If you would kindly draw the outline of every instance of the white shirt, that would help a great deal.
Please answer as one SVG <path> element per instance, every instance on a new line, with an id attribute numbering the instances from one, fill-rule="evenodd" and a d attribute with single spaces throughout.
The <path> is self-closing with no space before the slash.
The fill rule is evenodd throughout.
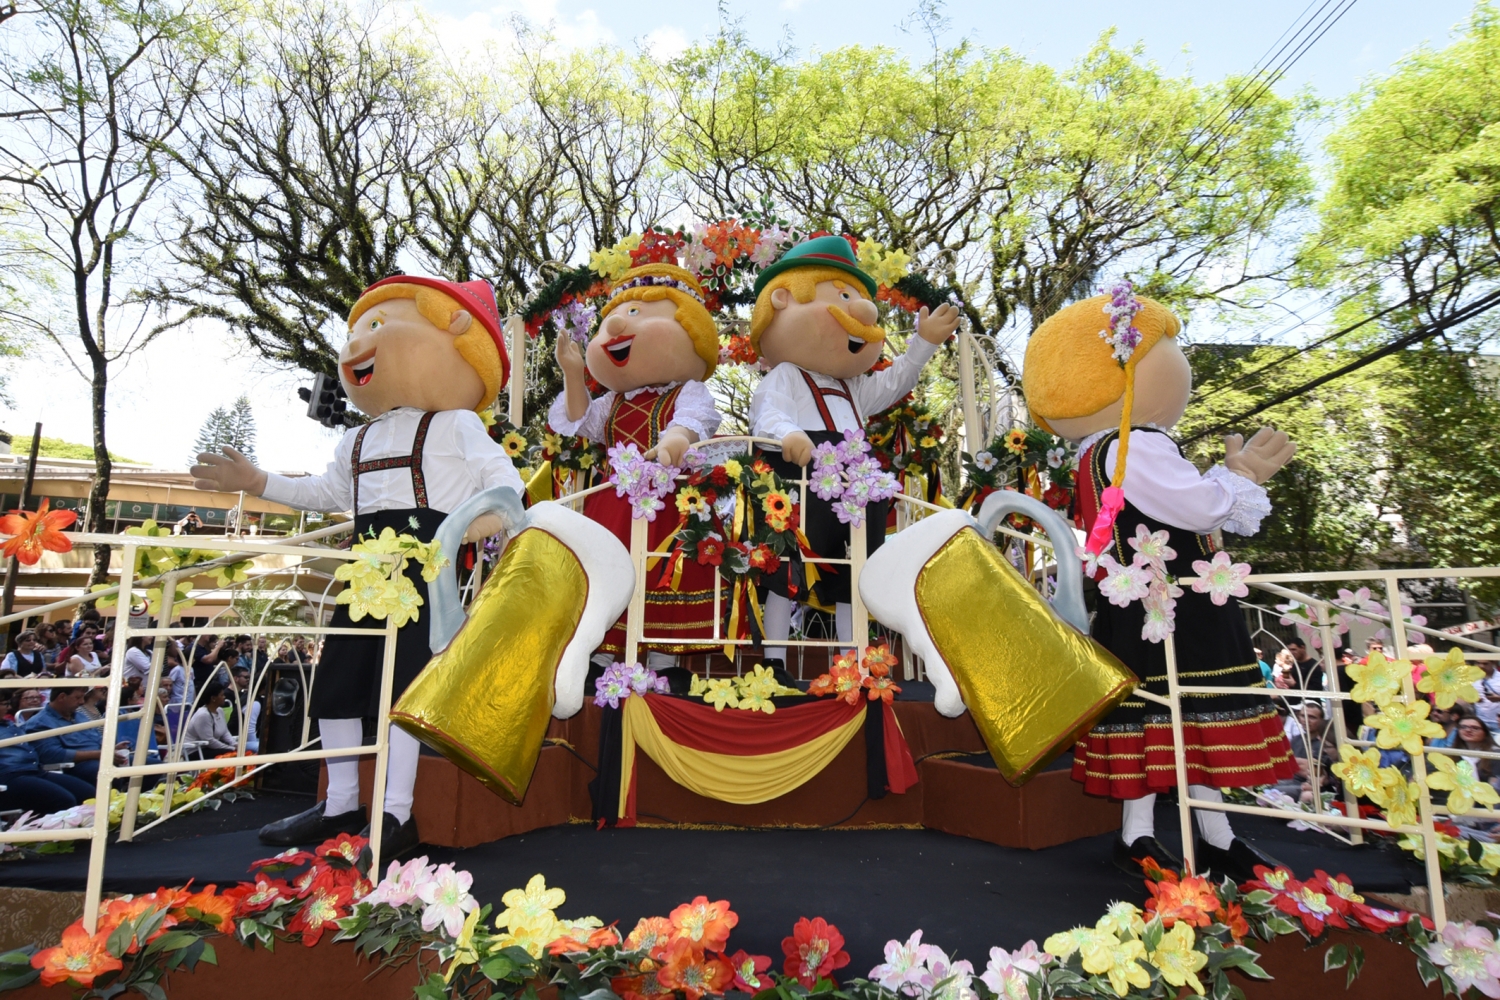
<path id="1" fill-rule="evenodd" d="M 843 398 L 825 395 L 824 400 L 837 431 L 863 429 L 863 421 L 888 408 L 913 390 L 927 361 L 933 357 L 941 345 L 933 344 L 914 334 L 904 354 L 887 369 L 844 380 L 858 408 L 858 415 Z M 816 401 L 803 376 L 803 369 L 789 362 L 782 362 L 766 374 L 756 388 L 750 405 L 749 418 L 752 436 L 779 440 L 795 430 L 812 431 L 827 430 Z M 842 391 L 838 379 L 814 372 L 806 372 L 819 387 Z"/>
<path id="2" fill-rule="evenodd" d="M 128 648 L 125 654 L 125 664 L 124 679 L 128 680 L 133 677 L 138 677 L 144 680 L 149 675 L 151 663 L 151 655 L 140 648 Z"/>
<path id="3" fill-rule="evenodd" d="M 691 380 L 629 390 L 624 395 L 628 401 L 647 391 L 663 393 L 680 384 L 681 388 L 666 427 L 679 426 L 695 433 L 700 441 L 713 437 L 722 419 L 711 394 L 704 382 Z M 608 417 L 619 394 L 612 390 L 591 401 L 583 416 L 578 421 L 568 420 L 566 392 L 560 394 L 549 409 L 548 423 L 559 434 L 584 437 L 597 442 L 609 443 L 605 438 Z"/>
<path id="4" fill-rule="evenodd" d="M 499 444 L 491 439 L 477 413 L 466 410 L 437 411 L 430 423 L 421 462 L 429 507 L 446 514 L 483 489 L 508 485 L 521 495 L 525 489 L 511 461 Z M 351 458 L 358 427 L 345 432 L 324 475 L 292 478 L 268 472 L 263 498 L 298 509 L 333 512 L 350 510 L 353 504 Z M 423 411 L 401 406 L 368 423 L 361 450 L 361 462 L 409 456 Z M 359 477 L 359 514 L 417 507 L 409 468 L 398 468 L 365 473 Z"/>
<path id="5" fill-rule="evenodd" d="M 1259 529 L 1261 519 L 1272 511 L 1264 488 L 1218 464 L 1204 474 L 1181 454 L 1177 446 L 1164 432 L 1136 429 L 1132 430 L 1123 486 L 1126 499 L 1151 519 L 1202 535 L 1220 529 L 1241 535 L 1254 535 Z M 1118 446 L 1118 440 L 1111 443 L 1103 465 L 1106 476 L 1113 476 Z M 1080 456 L 1109 431 L 1085 437 L 1079 444 Z"/>

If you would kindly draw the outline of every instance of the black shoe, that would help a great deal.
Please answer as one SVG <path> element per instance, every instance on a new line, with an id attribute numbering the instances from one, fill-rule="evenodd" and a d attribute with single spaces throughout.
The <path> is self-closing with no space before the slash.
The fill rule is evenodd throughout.
<path id="1" fill-rule="evenodd" d="M 801 690 L 800 685 L 791 676 L 782 659 L 776 658 L 763 658 L 760 663 L 772 672 L 777 683 L 788 688 Z"/>
<path id="2" fill-rule="evenodd" d="M 397 860 L 413 851 L 421 843 L 414 817 L 409 817 L 405 823 L 401 823 L 391 813 L 383 813 L 382 838 L 382 862 Z M 361 852 L 357 864 L 362 871 L 368 872 L 373 856 L 370 849 L 367 845 Z M 367 824 L 359 835 L 368 839 L 372 828 Z"/>
<path id="3" fill-rule="evenodd" d="M 342 814 L 329 817 L 324 816 L 326 800 L 302 812 L 266 825 L 259 830 L 258 837 L 262 843 L 273 846 L 294 846 L 308 844 L 318 844 L 363 825 L 367 822 L 363 806 Z"/>
<path id="4" fill-rule="evenodd" d="M 1204 841 L 1200 835 L 1195 840 L 1195 854 L 1199 874 L 1211 872 L 1218 877 L 1229 877 L 1238 885 L 1256 878 L 1254 868 L 1258 865 L 1274 868 L 1281 866 L 1280 862 L 1238 837 L 1234 838 L 1228 849 L 1218 848 Z"/>
<path id="5" fill-rule="evenodd" d="M 1128 845 L 1118 836 L 1114 842 L 1113 859 L 1115 866 L 1130 875 L 1140 875 L 1143 870 L 1139 860 L 1150 857 L 1163 869 L 1177 871 L 1182 870 L 1182 861 L 1174 854 L 1163 846 L 1152 836 L 1142 836 Z"/>

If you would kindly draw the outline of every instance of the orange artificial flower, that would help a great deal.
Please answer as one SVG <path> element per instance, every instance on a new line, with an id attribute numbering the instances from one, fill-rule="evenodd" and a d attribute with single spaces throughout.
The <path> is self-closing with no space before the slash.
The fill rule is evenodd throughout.
<path id="1" fill-rule="evenodd" d="M 869 676 L 864 679 L 864 685 L 867 691 L 867 697 L 872 702 L 879 700 L 889 704 L 893 701 L 895 695 L 900 693 L 901 689 L 889 676 L 883 674 L 878 676 Z"/>
<path id="2" fill-rule="evenodd" d="M 697 1000 L 705 994 L 721 994 L 734 982 L 733 968 L 721 957 L 708 957 L 696 943 L 685 937 L 681 937 L 671 942 L 666 955 L 666 964 L 657 974 L 662 986 L 675 991 L 682 991 L 689 1000 Z"/>
<path id="3" fill-rule="evenodd" d="M 808 694 L 817 697 L 823 697 L 834 693 L 834 680 L 830 673 L 824 673 L 809 683 Z"/>
<path id="4" fill-rule="evenodd" d="M 1214 917 L 1220 923 L 1228 927 L 1235 942 L 1238 943 L 1249 934 L 1250 929 L 1247 921 L 1243 915 L 1241 905 L 1237 903 L 1229 903 L 1226 907 L 1222 907 L 1215 912 Z"/>
<path id="5" fill-rule="evenodd" d="M 670 920 L 675 930 L 675 938 L 690 940 L 697 948 L 715 951 L 723 951 L 732 929 L 737 925 L 738 917 L 731 909 L 728 899 L 710 903 L 705 896 L 699 895 L 692 902 L 680 905 L 671 912 Z"/>
<path id="6" fill-rule="evenodd" d="M 13 510 L 0 518 L 0 533 L 12 535 L 0 551 L 7 557 L 15 557 L 24 565 L 36 565 L 44 549 L 61 553 L 71 551 L 72 542 L 63 531 L 77 520 L 77 513 L 69 510 L 50 510 L 50 500 L 44 498 L 36 512 Z"/>
<path id="7" fill-rule="evenodd" d="M 660 960 L 665 951 L 667 942 L 676 934 L 677 930 L 670 919 L 663 917 L 641 918 L 636 926 L 625 939 L 625 947 L 629 950 L 645 950 L 654 958 Z"/>
<path id="8" fill-rule="evenodd" d="M 864 651 L 863 664 L 870 674 L 877 677 L 884 677 L 888 675 L 891 668 L 897 664 L 898 660 L 885 643 L 877 646 L 867 646 Z"/>
<path id="9" fill-rule="evenodd" d="M 660 982 L 656 973 L 650 972 L 641 975 L 616 977 L 611 980 L 611 989 L 624 1000 L 656 1000 L 656 998 L 670 996 L 672 991 Z"/>
<path id="10" fill-rule="evenodd" d="M 171 890 L 162 889 L 157 892 L 128 899 L 119 898 L 109 901 L 99 913 L 98 932 L 105 941 L 119 927 L 128 922 L 137 921 L 153 911 L 173 909 L 178 900 L 176 893 Z M 133 936 L 126 950 L 126 954 L 132 954 L 179 923 L 178 916 L 169 912 L 162 920 L 157 929 L 143 942 Z"/>
<path id="11" fill-rule="evenodd" d="M 1146 883 L 1152 898 L 1146 901 L 1147 912 L 1154 911 L 1161 919 L 1164 927 L 1170 928 L 1179 920 L 1200 928 L 1209 926 L 1212 921 L 1211 915 L 1223 905 L 1208 879 L 1196 875 L 1184 877 L 1178 882 L 1164 881 Z"/>
<path id="12" fill-rule="evenodd" d="M 179 908 L 174 909 L 173 914 L 179 918 L 196 920 L 214 927 L 222 933 L 232 933 L 234 929 L 235 900 L 224 896 L 216 895 L 216 885 L 211 884 L 202 891 L 183 901 Z"/>
<path id="13" fill-rule="evenodd" d="M 121 970 L 124 966 L 121 960 L 110 955 L 105 946 L 109 934 L 102 932 L 91 936 L 82 926 L 81 922 L 76 922 L 64 930 L 61 942 L 58 946 L 35 953 L 31 958 L 31 967 L 41 970 L 40 982 L 45 988 L 69 982 L 82 987 L 91 987 L 96 977 L 108 972 Z"/>
<path id="14" fill-rule="evenodd" d="M 571 935 L 566 935 L 551 942 L 548 946 L 549 954 L 556 956 L 590 951 L 620 943 L 620 936 L 614 925 L 596 929 L 582 941 Z"/>

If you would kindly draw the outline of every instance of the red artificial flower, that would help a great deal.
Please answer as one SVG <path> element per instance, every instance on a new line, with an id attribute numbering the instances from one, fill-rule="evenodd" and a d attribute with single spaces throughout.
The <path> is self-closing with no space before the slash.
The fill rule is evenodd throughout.
<path id="1" fill-rule="evenodd" d="M 1211 883 L 1203 877 L 1194 875 L 1178 880 L 1147 881 L 1146 885 L 1152 897 L 1146 901 L 1146 910 L 1157 914 L 1161 919 L 1164 927 L 1171 928 L 1178 920 L 1200 928 L 1212 924 L 1211 914 L 1222 906 L 1221 902 Z"/>
<path id="2" fill-rule="evenodd" d="M 308 947 L 315 946 L 326 929 L 335 928 L 338 920 L 347 915 L 346 907 L 352 902 L 353 888 L 347 885 L 335 885 L 320 883 L 311 889 L 304 904 L 288 923 L 286 928 L 289 933 L 302 933 L 302 943 Z"/>
<path id="3" fill-rule="evenodd" d="M 1404 925 L 1411 915 L 1402 910 L 1387 910 L 1371 907 L 1363 903 L 1353 905 L 1352 915 L 1359 924 L 1373 933 L 1382 934 L 1391 929 Z M 1428 922 L 1424 917 L 1424 924 Z"/>
<path id="4" fill-rule="evenodd" d="M 1071 491 L 1061 485 L 1053 483 L 1044 491 L 1042 499 L 1050 507 L 1057 510 L 1065 510 L 1071 505 L 1072 499 Z"/>
<path id="5" fill-rule="evenodd" d="M 314 853 L 290 848 L 272 857 L 255 861 L 250 863 L 249 868 L 279 870 L 300 866 L 314 859 Z"/>
<path id="6" fill-rule="evenodd" d="M 727 268 L 733 265 L 738 258 L 752 252 L 759 242 L 761 235 L 760 231 L 745 225 L 737 220 L 726 220 L 709 225 L 701 238 L 703 246 L 714 252 L 716 266 Z"/>
<path id="7" fill-rule="evenodd" d="M 108 934 L 103 932 L 93 935 L 84 930 L 80 920 L 64 930 L 61 942 L 58 946 L 40 951 L 31 956 L 30 966 L 41 971 L 40 981 L 42 986 L 49 987 L 69 982 L 80 987 L 91 987 L 98 976 L 123 969 L 123 962 L 109 953 L 106 947 Z"/>
<path id="8" fill-rule="evenodd" d="M 889 705 L 893 700 L 895 695 L 900 693 L 901 689 L 889 676 L 872 676 L 865 677 L 863 682 L 869 701 L 882 701 Z"/>
<path id="9" fill-rule="evenodd" d="M 763 459 L 757 458 L 751 464 L 752 471 L 762 475 L 772 472 L 772 470 L 768 463 Z"/>
<path id="10" fill-rule="evenodd" d="M 239 916 L 264 911 L 281 900 L 293 898 L 295 894 L 289 885 L 284 881 L 270 878 L 263 873 L 258 873 L 254 882 L 244 882 L 224 892 L 223 897 L 232 901 L 235 905 L 235 915 Z"/>
<path id="11" fill-rule="evenodd" d="M 877 300 L 886 302 L 894 307 L 910 313 L 917 314 L 923 305 L 918 299 L 882 284 L 877 291 Z"/>
<path id="12" fill-rule="evenodd" d="M 766 544 L 759 544 L 750 552 L 749 561 L 751 566 L 764 572 L 773 573 L 779 568 L 781 560 L 777 554 Z"/>
<path id="13" fill-rule="evenodd" d="M 769 971 L 771 964 L 771 957 L 762 955 L 751 955 L 741 949 L 728 959 L 734 975 L 732 987 L 736 991 L 754 995 L 767 986 L 766 980 L 762 979 L 762 975 Z"/>
<path id="14" fill-rule="evenodd" d="M 666 953 L 666 964 L 656 973 L 661 985 L 671 990 L 684 992 L 688 1000 L 697 1000 L 705 994 L 722 994 L 734 982 L 734 973 L 728 962 L 719 956 L 710 956 L 693 941 L 684 936 L 671 941 Z"/>
<path id="15" fill-rule="evenodd" d="M 721 539 L 713 538 L 706 538 L 698 543 L 697 563 L 704 565 L 721 565 L 724 551 L 724 543 Z"/>
<path id="16" fill-rule="evenodd" d="M 689 903 L 681 904 L 670 913 L 669 918 L 675 930 L 675 937 L 688 940 L 701 950 L 722 951 L 726 944 L 732 929 L 737 925 L 738 916 L 731 910 L 729 900 L 708 901 L 706 896 L 699 895 Z"/>
<path id="17" fill-rule="evenodd" d="M 722 488 L 729 486 L 729 478 L 727 472 L 722 465 L 717 465 L 711 469 L 708 475 L 709 481 L 715 485 Z"/>
<path id="18" fill-rule="evenodd" d="M 44 497 L 36 512 L 13 510 L 0 518 L 0 532 L 12 536 L 0 549 L 4 556 L 17 558 L 24 565 L 36 565 L 44 549 L 61 553 L 71 551 L 72 542 L 63 531 L 77 520 L 77 513 L 70 510 L 50 510 L 50 500 Z"/>
<path id="19" fill-rule="evenodd" d="M 844 939 L 835 926 L 827 923 L 822 917 L 810 919 L 803 917 L 794 926 L 792 935 L 783 939 L 782 945 L 785 957 L 784 970 L 789 975 L 795 976 L 804 987 L 812 989 L 820 978 L 830 978 L 832 972 L 848 964 L 850 960 L 848 953 L 843 951 Z"/>
<path id="20" fill-rule="evenodd" d="M 363 837 L 342 833 L 336 837 L 326 841 L 316 849 L 316 857 L 344 861 L 353 866 L 369 841 Z"/>
<path id="21" fill-rule="evenodd" d="M 652 263 L 678 264 L 677 251 L 682 247 L 684 242 L 681 236 L 675 233 L 662 233 L 649 229 L 642 235 L 641 240 L 635 249 L 629 251 L 633 268 Z"/>
<path id="22" fill-rule="evenodd" d="M 1299 919 L 1310 936 L 1318 936 L 1327 925 L 1347 929 L 1347 924 L 1340 913 L 1329 901 L 1328 895 L 1317 883 L 1303 883 L 1294 879 L 1288 879 L 1282 890 L 1275 893 L 1272 904 L 1288 916 Z"/>
<path id="23" fill-rule="evenodd" d="M 1139 859 L 1134 859 L 1142 868 L 1148 879 L 1152 881 L 1163 881 L 1176 882 L 1178 877 L 1176 873 L 1162 868 L 1155 859 L 1148 855 Z"/>

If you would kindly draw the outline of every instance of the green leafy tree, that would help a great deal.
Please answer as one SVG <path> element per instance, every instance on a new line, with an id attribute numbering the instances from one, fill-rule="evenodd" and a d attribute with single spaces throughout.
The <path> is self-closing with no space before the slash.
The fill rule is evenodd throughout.
<path id="1" fill-rule="evenodd" d="M 232 407 L 219 407 L 214 409 L 205 421 L 194 443 L 190 464 L 195 464 L 199 453 L 221 453 L 224 446 L 232 447 L 254 462 L 256 458 L 255 450 L 256 436 L 254 417 L 248 397 L 240 396 Z"/>

